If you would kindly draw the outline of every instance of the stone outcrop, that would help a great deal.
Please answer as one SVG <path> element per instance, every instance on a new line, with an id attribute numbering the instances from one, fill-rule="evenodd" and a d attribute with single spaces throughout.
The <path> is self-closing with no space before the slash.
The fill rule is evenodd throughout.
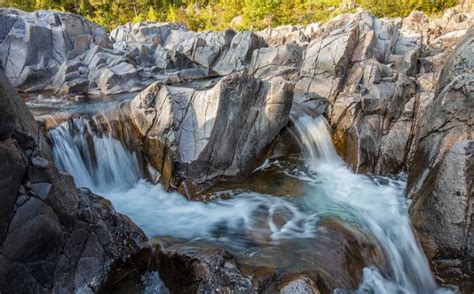
<path id="1" fill-rule="evenodd" d="M 2 24 L 0 34 L 0 60 L 7 76 L 14 86 L 33 91 L 44 90 L 47 86 L 47 81 L 59 68 L 65 61 L 73 59 L 83 54 L 90 48 L 91 44 L 97 44 L 103 47 L 111 46 L 107 33 L 102 27 L 87 21 L 82 17 L 68 13 L 41 11 L 29 13 L 13 9 L 0 9 L 0 20 Z"/>
<path id="2" fill-rule="evenodd" d="M 115 29 L 108 35 L 103 28 L 76 15 L 65 13 L 42 11 L 28 13 L 13 9 L 0 9 L 0 21 L 4 24 L 0 33 L 0 50 L 1 62 L 9 79 L 20 90 L 28 92 L 52 91 L 57 94 L 74 96 L 81 95 L 97 96 L 139 91 L 157 80 L 164 84 L 178 83 L 221 75 L 226 75 L 247 68 L 254 50 L 267 45 L 261 37 L 251 32 L 237 33 L 230 29 L 222 32 L 190 32 L 182 25 L 171 23 L 158 23 L 144 22 L 124 25 Z"/>
<path id="3" fill-rule="evenodd" d="M 0 293 L 34 293 L 69 292 L 91 293 L 106 290 L 113 284 L 145 265 L 149 249 L 148 239 L 141 230 L 126 217 L 115 212 L 110 202 L 84 189 L 77 189 L 71 176 L 59 172 L 48 159 L 48 151 L 44 136 L 26 107 L 10 84 L 3 72 L 0 71 L 0 162 L 0 188 L 2 192 L 0 198 Z"/>
<path id="4" fill-rule="evenodd" d="M 118 27 L 111 31 L 110 36 L 115 42 L 122 43 L 127 46 L 131 46 L 146 45 L 146 46 L 159 44 L 163 45 L 172 31 L 188 31 L 184 26 L 177 24 L 146 22 L 141 22 L 139 23 L 128 23 Z"/>
<path id="5" fill-rule="evenodd" d="M 451 47 L 466 31 L 472 21 L 467 15 L 455 11 L 448 13 L 439 20 L 430 21 L 424 14 L 415 12 L 405 19 L 377 19 L 367 12 L 358 12 L 337 17 L 320 27 L 304 50 L 299 75 L 292 74 L 291 79 L 296 79 L 294 101 L 295 108 L 327 116 L 333 128 L 333 138 L 338 152 L 355 171 L 363 173 L 394 174 L 407 169 L 413 150 L 414 137 L 423 113 L 424 108 L 433 98 L 433 85 Z M 442 31 L 426 28 L 441 27 L 440 23 L 447 25 Z M 272 73 L 285 68 L 271 65 Z"/>
<path id="6" fill-rule="evenodd" d="M 292 101 L 290 84 L 280 78 L 274 78 L 267 82 L 257 80 L 247 73 L 243 72 L 227 76 L 211 89 L 205 90 L 161 85 L 157 83 L 153 84 L 133 99 L 131 106 L 132 120 L 143 138 L 145 152 L 153 165 L 162 175 L 162 181 L 168 186 L 178 187 L 185 179 L 193 186 L 207 184 L 220 180 L 242 177 L 249 174 L 256 167 L 277 134 L 287 123 Z"/>
<path id="7" fill-rule="evenodd" d="M 410 211 L 413 225 L 428 257 L 433 261 L 435 272 L 448 282 L 459 285 L 467 293 L 473 290 L 472 278 L 473 274 L 472 262 L 474 258 L 473 241 L 473 212 L 474 146 L 473 118 L 474 102 L 474 29 L 471 28 L 447 59 L 444 67 L 439 76 L 434 98 L 425 109 L 424 117 L 417 135 L 413 159 L 410 164 L 408 191 L 413 200 Z"/>

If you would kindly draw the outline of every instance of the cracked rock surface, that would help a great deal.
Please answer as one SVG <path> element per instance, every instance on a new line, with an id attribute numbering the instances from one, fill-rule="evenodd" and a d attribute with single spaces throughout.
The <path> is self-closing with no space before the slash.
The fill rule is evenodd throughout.
<path id="1" fill-rule="evenodd" d="M 474 28 L 471 28 L 448 57 L 445 65 L 440 74 L 434 98 L 426 108 L 424 117 L 416 140 L 413 161 L 410 165 L 408 191 L 413 200 L 410 211 L 412 222 L 428 257 L 434 261 L 435 271 L 443 273 L 446 278 L 456 284 L 460 284 L 462 289 L 468 292 L 473 289 L 472 278 L 472 261 L 474 257 L 473 243 L 474 239 L 472 219 L 473 219 L 474 140 L 473 124 L 474 94 Z M 459 278 L 465 274 L 464 280 Z"/>
<path id="2" fill-rule="evenodd" d="M 179 187 L 182 183 L 185 190 L 191 186 L 207 184 L 220 180 L 248 175 L 256 167 L 279 132 L 287 123 L 292 101 L 291 84 L 278 77 L 265 82 L 257 79 L 245 72 L 240 72 L 225 77 L 213 87 L 206 90 L 162 85 L 154 83 L 132 100 L 131 107 L 131 116 L 144 141 L 144 149 L 152 164 L 162 175 L 162 180 L 166 186 Z"/>

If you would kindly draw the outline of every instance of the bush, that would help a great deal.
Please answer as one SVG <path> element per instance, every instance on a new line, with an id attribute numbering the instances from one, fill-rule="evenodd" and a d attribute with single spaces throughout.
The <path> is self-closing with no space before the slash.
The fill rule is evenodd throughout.
<path id="1" fill-rule="evenodd" d="M 342 0 L 137 0 L 131 1 L 125 0 L 1 0 L 6 2 L 6 6 L 16 7 L 24 10 L 49 9 L 68 11 L 80 14 L 110 30 L 119 25 L 128 22 L 136 22 L 144 20 L 181 22 L 193 30 L 221 30 L 227 28 L 235 17 L 239 16 L 242 21 L 234 28 L 240 30 L 256 30 L 286 24 L 297 24 L 304 25 L 314 22 L 323 22 L 344 10 L 339 9 Z M 378 17 L 404 17 L 414 10 L 419 10 L 428 13 L 436 13 L 457 4 L 457 0 L 356 0 L 357 4 L 373 12 Z"/>

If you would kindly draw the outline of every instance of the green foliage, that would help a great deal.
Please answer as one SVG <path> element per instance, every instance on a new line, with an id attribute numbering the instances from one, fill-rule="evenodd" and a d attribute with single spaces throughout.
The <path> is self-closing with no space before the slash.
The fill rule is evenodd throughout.
<path id="1" fill-rule="evenodd" d="M 453 6 L 457 4 L 457 0 L 399 0 L 395 1 L 387 0 L 361 0 L 360 3 L 361 6 L 373 12 L 376 16 L 393 17 L 404 17 L 410 14 L 411 11 L 416 10 L 423 11 L 427 13 L 435 13 L 440 11 L 448 7 Z"/>
<path id="2" fill-rule="evenodd" d="M 286 24 L 298 24 L 303 25 L 314 22 L 323 22 L 335 15 L 344 12 L 340 7 L 342 0 L 131 0 L 0 0 L 1 7 L 14 7 L 28 11 L 43 9 L 51 9 L 76 13 L 84 16 L 110 30 L 118 25 L 129 22 L 150 21 L 164 21 L 181 22 L 193 30 L 221 30 L 230 26 L 238 30 L 256 30 Z M 356 0 L 357 4 L 372 11 L 376 15 L 380 17 L 388 17 L 407 16 L 412 10 L 419 10 L 429 13 L 436 13 L 448 7 L 456 5 L 458 0 Z"/>

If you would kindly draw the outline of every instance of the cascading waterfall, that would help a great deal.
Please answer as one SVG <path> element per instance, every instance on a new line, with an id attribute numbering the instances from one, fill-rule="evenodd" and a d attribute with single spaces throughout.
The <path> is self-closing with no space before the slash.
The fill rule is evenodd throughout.
<path id="1" fill-rule="evenodd" d="M 58 168 L 72 175 L 77 185 L 87 187 L 93 191 L 105 196 L 113 202 L 117 210 L 128 215 L 150 236 L 167 235 L 183 238 L 229 239 L 232 235 L 236 236 L 241 235 L 242 231 L 258 231 L 262 234 L 270 234 L 269 239 L 276 240 L 283 238 L 304 238 L 313 236 L 314 221 L 291 202 L 285 199 L 252 193 L 244 193 L 230 200 L 215 201 L 211 203 L 189 201 L 178 193 L 168 193 L 159 185 L 154 185 L 145 181 L 141 175 L 136 154 L 127 150 L 121 142 L 110 135 L 96 133 L 88 119 L 74 119 L 59 125 L 48 133 L 54 144 L 53 153 L 54 160 Z M 254 220 L 263 214 L 268 215 L 268 230 L 254 226 Z M 278 212 L 285 214 L 285 224 L 281 227 L 276 225 L 274 219 L 278 217 Z"/>
<path id="2" fill-rule="evenodd" d="M 306 163 L 310 177 L 301 177 L 308 182 L 311 187 L 299 201 L 305 209 L 324 215 L 336 216 L 346 221 L 361 227 L 376 238 L 388 260 L 388 277 L 384 277 L 377 268 L 365 268 L 364 273 L 364 280 L 359 290 L 362 293 L 434 293 L 438 290 L 427 261 L 416 240 L 412 231 L 407 210 L 408 205 L 404 193 L 405 182 L 384 178 L 371 178 L 367 176 L 354 173 L 346 167 L 335 151 L 327 123 L 324 118 L 319 117 L 315 119 L 304 115 L 293 121 L 300 140 Z"/>
<path id="3" fill-rule="evenodd" d="M 113 202 L 117 210 L 128 215 L 150 236 L 167 235 L 188 239 L 204 239 L 241 245 L 239 241 L 246 232 L 277 243 L 283 239 L 293 239 L 318 238 L 315 233 L 318 220 L 328 217 L 340 219 L 347 224 L 355 226 L 373 236 L 383 250 L 387 263 L 387 270 L 374 267 L 364 268 L 363 281 L 358 289 L 359 293 L 431 293 L 442 291 L 437 288 L 427 262 L 414 237 L 407 212 L 407 201 L 404 195 L 405 181 L 379 177 L 371 177 L 355 174 L 347 168 L 335 151 L 327 124 L 323 118 L 314 119 L 302 114 L 294 123 L 296 134 L 305 158 L 307 171 L 289 174 L 307 183 L 305 194 L 295 199 L 269 196 L 256 193 L 239 193 L 228 200 L 218 200 L 208 203 L 190 201 L 177 193 L 168 193 L 159 185 L 154 185 L 144 180 L 140 171 L 137 156 L 109 134 L 96 132 L 87 119 L 76 119 L 62 124 L 48 133 L 54 144 L 53 154 L 56 166 L 74 176 L 77 186 L 84 186 L 105 196 Z M 267 221 L 262 228 L 262 218 Z"/>
<path id="4" fill-rule="evenodd" d="M 87 187 L 98 193 L 106 193 L 112 191 L 122 191 L 133 187 L 142 176 L 139 167 L 137 156 L 136 154 L 127 150 L 121 142 L 115 139 L 109 133 L 102 134 L 94 131 L 89 120 L 82 118 L 78 118 L 65 122 L 50 131 L 49 134 L 54 146 L 53 151 L 53 159 L 58 168 L 71 174 L 79 187 Z"/>

